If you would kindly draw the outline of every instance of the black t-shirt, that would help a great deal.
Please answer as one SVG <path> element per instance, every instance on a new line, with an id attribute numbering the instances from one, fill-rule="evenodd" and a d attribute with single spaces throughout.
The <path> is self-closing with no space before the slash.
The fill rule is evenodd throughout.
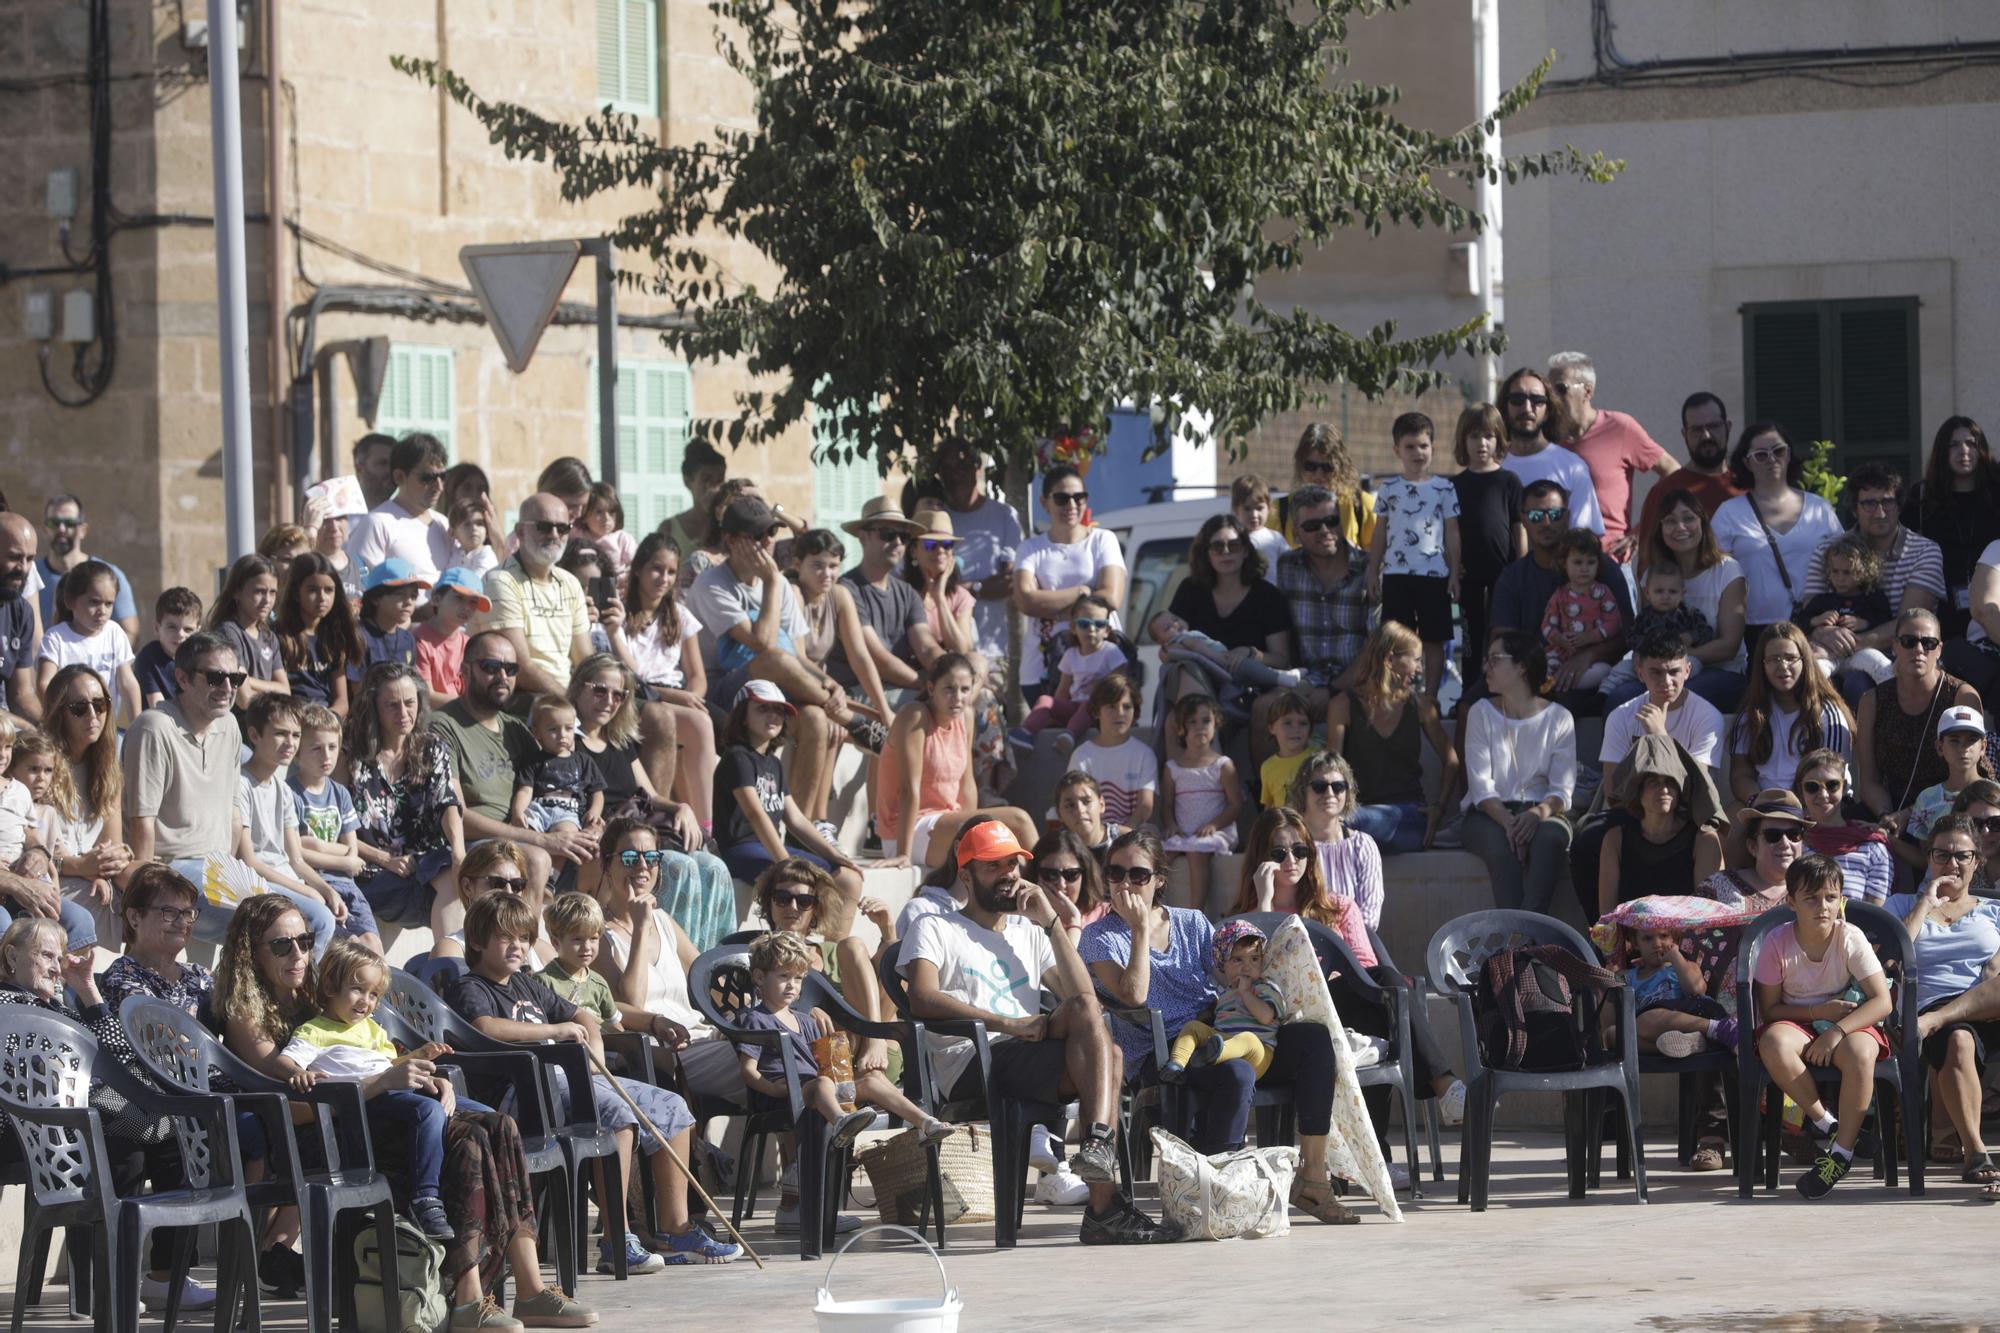
<path id="1" fill-rule="evenodd" d="M 13 674 L 22 669 L 32 669 L 37 645 L 31 642 L 34 624 L 33 609 L 27 598 L 18 596 L 0 604 L 0 710 L 8 707 L 7 688 Z"/>
<path id="2" fill-rule="evenodd" d="M 173 701 L 177 696 L 177 685 L 174 675 L 173 661 L 157 640 L 145 644 L 136 654 L 133 666 L 143 701 L 146 696 L 155 693 L 162 695 L 164 701 Z"/>
<path id="3" fill-rule="evenodd" d="M 621 747 L 607 744 L 603 751 L 589 751 L 603 781 L 607 817 L 641 790 L 634 770 L 639 761 L 640 749 L 636 739 Z M 580 745 L 579 754 L 587 749 Z"/>
<path id="4" fill-rule="evenodd" d="M 1986 491 L 1949 492 L 1935 505 L 1927 504 L 1927 483 L 1921 481 L 1912 487 L 1900 511 L 1904 526 L 1939 543 L 1945 580 L 1952 591 L 1968 587 L 1978 557 L 1992 540 L 2000 539 L 2000 509 Z"/>
<path id="5" fill-rule="evenodd" d="M 460 975 L 450 986 L 447 1001 L 458 1014 L 470 1021 L 490 1017 L 532 1024 L 553 1024 L 573 1021 L 578 1008 L 558 995 L 545 984 L 525 971 L 513 973 L 503 985 L 470 970 Z M 469 1091 L 474 1099 L 498 1108 L 512 1086 L 510 1078 L 503 1074 L 490 1074 L 480 1078 L 468 1070 Z"/>
<path id="6" fill-rule="evenodd" d="M 745 786 L 756 790 L 759 804 L 783 839 L 785 835 L 784 810 L 787 796 L 782 763 L 776 754 L 759 754 L 746 745 L 731 745 L 719 758 L 714 781 L 713 804 L 717 842 L 723 848 L 758 841 L 758 834 L 737 802 L 734 791 Z"/>
<path id="7" fill-rule="evenodd" d="M 1209 636 L 1231 649 L 1247 647 L 1265 651 L 1269 635 L 1278 634 L 1291 635 L 1293 625 L 1289 603 L 1276 586 L 1261 578 L 1253 582 L 1247 594 L 1226 618 L 1217 614 L 1212 590 L 1186 578 L 1178 587 L 1168 612 L 1186 622 L 1190 629 Z"/>
<path id="8" fill-rule="evenodd" d="M 1513 526 L 1520 518 L 1523 488 L 1519 475 L 1504 467 L 1488 473 L 1461 471 L 1450 479 L 1458 495 L 1460 540 L 1463 566 L 1470 581 L 1486 584 L 1496 579 L 1503 568 L 1514 558 Z"/>
<path id="9" fill-rule="evenodd" d="M 567 755 L 550 755 L 538 748 L 517 769 L 517 787 L 526 786 L 531 789 L 533 801 L 567 811 L 581 820 L 584 808 L 592 794 L 605 790 L 606 784 L 594 758 L 580 748 Z"/>

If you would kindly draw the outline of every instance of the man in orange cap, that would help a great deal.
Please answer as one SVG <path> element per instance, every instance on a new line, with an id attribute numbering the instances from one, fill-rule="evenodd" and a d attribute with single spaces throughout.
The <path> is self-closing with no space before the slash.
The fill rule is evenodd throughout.
<path id="1" fill-rule="evenodd" d="M 1020 873 L 1030 855 L 1005 823 L 995 820 L 971 826 L 959 839 L 956 857 L 965 904 L 959 911 L 923 915 L 901 948 L 897 969 L 907 978 L 910 1009 L 918 1019 L 979 1020 L 988 1028 L 991 1058 L 991 1087 L 983 1087 L 968 1039 L 938 1037 L 931 1057 L 946 1101 L 971 1100 L 992 1092 L 1056 1105 L 1076 1096 L 1085 1132 L 1073 1168 L 1090 1190 L 1079 1239 L 1088 1244 L 1141 1244 L 1174 1238 L 1128 1201 L 1118 1189 L 1114 1131 L 1123 1076 L 1121 1053 L 1110 1037 L 1088 972 L 1049 897 Z M 1052 1013 L 1042 1012 L 1045 989 L 1061 1000 Z"/>

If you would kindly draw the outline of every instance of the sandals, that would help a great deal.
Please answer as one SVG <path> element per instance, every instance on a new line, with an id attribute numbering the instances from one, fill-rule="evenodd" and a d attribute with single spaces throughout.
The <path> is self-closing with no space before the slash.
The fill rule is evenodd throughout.
<path id="1" fill-rule="evenodd" d="M 1965 1154 L 1962 1146 L 1954 1136 L 1935 1138 L 1927 1155 L 1927 1159 L 1931 1164 L 1954 1165 L 1965 1161 Z"/>
<path id="2" fill-rule="evenodd" d="M 1695 1171 L 1716 1171 L 1724 1169 L 1723 1144 L 1718 1140 L 1703 1140 L 1696 1148 L 1688 1161 L 1688 1169 Z"/>
<path id="3" fill-rule="evenodd" d="M 1969 1155 L 1964 1164 L 1964 1169 L 1960 1178 L 1963 1183 L 1974 1184 L 1991 1187 L 2000 1186 L 2000 1168 L 1996 1168 L 1990 1154 L 1983 1152 Z"/>
<path id="4" fill-rule="evenodd" d="M 1360 1217 L 1333 1196 L 1335 1188 L 1330 1180 L 1309 1181 L 1303 1176 L 1295 1178 L 1290 1192 L 1289 1201 L 1291 1205 L 1325 1223 L 1336 1225 L 1359 1224 Z"/>

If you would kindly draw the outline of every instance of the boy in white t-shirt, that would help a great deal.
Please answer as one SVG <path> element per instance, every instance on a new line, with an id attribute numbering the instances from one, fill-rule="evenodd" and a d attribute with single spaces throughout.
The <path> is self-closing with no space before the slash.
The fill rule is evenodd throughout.
<path id="1" fill-rule="evenodd" d="M 1685 636 L 1669 629 L 1647 637 L 1633 649 L 1637 674 L 1648 693 L 1614 708 L 1605 717 L 1600 757 L 1603 783 L 1608 787 L 1618 764 L 1624 759 L 1637 735 L 1648 732 L 1672 736 L 1700 766 L 1715 769 L 1724 725 L 1721 715 L 1710 703 L 1687 689 L 1691 668 Z"/>
<path id="2" fill-rule="evenodd" d="M 342 880 L 351 893 L 344 896 L 306 860 L 301 835 L 302 816 L 298 799 L 285 778 L 301 744 L 303 706 L 290 695 L 264 694 L 256 697 L 246 715 L 245 738 L 253 753 L 241 771 L 238 798 L 240 816 L 236 857 L 257 869 L 268 882 L 296 893 L 322 898 L 333 915 L 338 934 L 358 937 L 370 948 L 380 952 L 381 942 L 363 898 L 351 880 Z M 362 915 L 350 909 L 350 900 L 362 903 Z"/>
<path id="3" fill-rule="evenodd" d="M 1104 800 L 1106 819 L 1130 827 L 1150 821 L 1155 806 L 1159 764 L 1153 750 L 1131 735 L 1140 693 L 1128 676 L 1115 674 L 1102 680 L 1090 696 L 1090 710 L 1098 726 L 1096 738 L 1076 747 L 1069 766 L 1098 780 Z"/>

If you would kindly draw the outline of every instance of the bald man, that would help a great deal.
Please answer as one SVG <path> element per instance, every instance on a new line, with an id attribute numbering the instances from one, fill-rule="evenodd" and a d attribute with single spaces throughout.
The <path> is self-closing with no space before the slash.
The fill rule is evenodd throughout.
<path id="1" fill-rule="evenodd" d="M 17 726 L 37 727 L 43 713 L 35 684 L 38 618 L 33 600 L 24 594 L 37 551 L 37 537 L 34 525 L 17 512 L 0 513 L 0 709 L 13 717 Z"/>
<path id="2" fill-rule="evenodd" d="M 520 506 L 515 532 L 519 543 L 514 557 L 485 575 L 483 587 L 492 607 L 474 622 L 473 631 L 496 630 L 511 642 L 521 666 L 516 690 L 519 696 L 566 692 L 573 667 L 590 653 L 590 624 L 584 590 L 576 577 L 554 565 L 565 549 L 573 527 L 565 501 L 553 494 L 537 493 Z"/>

